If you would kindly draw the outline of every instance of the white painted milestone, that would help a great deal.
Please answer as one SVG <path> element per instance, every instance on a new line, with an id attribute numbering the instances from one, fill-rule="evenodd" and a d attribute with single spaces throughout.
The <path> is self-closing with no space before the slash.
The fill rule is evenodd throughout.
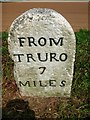
<path id="1" fill-rule="evenodd" d="M 14 74 L 16 82 L 22 96 L 30 96 L 49 97 L 70 97 L 72 84 L 74 67 L 75 55 L 75 42 L 76 44 L 75 36 L 73 30 L 71 26 L 68 22 L 62 15 L 55 11 L 51 9 L 41 8 L 35 8 L 27 11 L 17 18 L 15 19 L 10 28 L 8 42 L 8 46 L 11 58 L 13 59 L 14 63 Z"/>

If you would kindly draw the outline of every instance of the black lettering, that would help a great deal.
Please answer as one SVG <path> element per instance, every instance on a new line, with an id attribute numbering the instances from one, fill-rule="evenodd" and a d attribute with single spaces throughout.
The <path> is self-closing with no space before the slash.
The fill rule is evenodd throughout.
<path id="1" fill-rule="evenodd" d="M 46 53 L 45 57 L 46 58 L 42 60 L 41 57 L 41 53 L 37 53 L 39 61 L 44 62 L 48 60 L 48 53 Z"/>
<path id="2" fill-rule="evenodd" d="M 65 53 L 63 53 L 61 54 L 59 59 L 62 61 L 66 61 L 67 59 L 67 54 Z M 64 59 L 63 57 L 64 55 Z"/>
<path id="3" fill-rule="evenodd" d="M 56 46 L 59 44 L 61 46 L 63 45 L 63 37 L 60 38 L 59 39 L 58 41 L 55 41 L 55 39 L 54 38 L 49 38 L 50 41 L 50 46 L 52 46 L 53 44 L 54 43 Z M 59 43 L 60 43 L 60 44 Z"/>
<path id="4" fill-rule="evenodd" d="M 18 40 L 19 38 L 20 47 L 23 47 L 23 44 L 22 43 L 26 42 L 21 40 L 24 39 L 25 40 L 27 38 L 23 37 L 19 37 Z"/>
<path id="5" fill-rule="evenodd" d="M 33 61 L 37 61 L 35 60 L 34 59 L 32 54 L 27 54 L 27 62 L 31 62 L 30 61 L 31 58 Z"/>
<path id="6" fill-rule="evenodd" d="M 34 87 L 36 87 L 36 81 L 33 81 Z"/>
<path id="7" fill-rule="evenodd" d="M 25 81 L 27 82 L 23 83 L 20 81 L 19 82 L 20 87 L 28 85 L 26 86 L 30 87 L 30 81 Z"/>
<path id="8" fill-rule="evenodd" d="M 39 81 L 41 87 L 46 87 L 48 85 L 43 85 L 42 82 L 43 81 Z"/>
<path id="9" fill-rule="evenodd" d="M 14 56 L 18 56 L 18 62 L 23 62 L 21 60 L 21 56 L 24 56 L 24 54 L 14 54 Z"/>
<path id="10" fill-rule="evenodd" d="M 61 85 L 59 86 L 64 87 L 66 82 L 67 81 L 63 80 L 61 81 Z"/>
<path id="11" fill-rule="evenodd" d="M 49 86 L 56 87 L 56 80 L 49 80 Z M 54 85 L 54 83 L 55 83 L 55 84 Z"/>
<path id="12" fill-rule="evenodd" d="M 34 37 L 26 37 L 28 38 L 29 46 L 33 46 L 31 44 L 35 45 L 36 47 L 37 45 L 35 42 L 35 41 Z"/>
<path id="13" fill-rule="evenodd" d="M 43 37 L 41 37 L 38 41 L 39 45 L 41 46 L 45 46 L 46 44 L 46 39 Z"/>
<path id="14" fill-rule="evenodd" d="M 39 67 L 39 69 L 43 69 L 41 73 L 39 74 L 43 74 L 46 68 L 47 67 Z"/>
<path id="15" fill-rule="evenodd" d="M 53 59 L 57 61 L 60 61 L 55 58 L 56 57 L 56 53 L 50 53 L 50 60 L 52 63 L 52 59 Z"/>

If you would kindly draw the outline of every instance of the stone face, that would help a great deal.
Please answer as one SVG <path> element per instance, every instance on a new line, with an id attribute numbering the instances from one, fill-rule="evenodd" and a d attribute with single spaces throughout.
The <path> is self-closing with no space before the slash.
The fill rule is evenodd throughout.
<path id="1" fill-rule="evenodd" d="M 71 92 L 72 81 L 73 77 L 73 72 L 75 57 L 75 36 L 72 27 L 62 15 L 51 9 L 45 9 L 40 8 L 36 9 L 35 8 L 26 12 L 17 18 L 15 19 L 10 28 L 8 42 L 8 46 L 11 58 L 14 60 L 14 74 L 16 82 L 19 88 L 20 92 L 22 96 L 30 96 L 51 97 L 57 97 L 55 96 L 62 97 L 69 97 Z"/>

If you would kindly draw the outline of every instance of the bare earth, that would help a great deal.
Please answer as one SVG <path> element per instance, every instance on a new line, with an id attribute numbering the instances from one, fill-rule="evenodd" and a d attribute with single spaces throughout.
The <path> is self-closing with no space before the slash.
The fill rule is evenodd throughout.
<path id="1" fill-rule="evenodd" d="M 88 2 L 22 2 L 16 3 L 18 2 L 14 3 L 14 2 L 12 3 L 2 3 L 2 21 L 3 19 L 2 30 L 4 31 L 8 30 L 11 24 L 15 18 L 16 18 L 24 12 L 30 9 L 35 8 L 50 8 L 55 10 L 63 15 L 70 23 L 74 30 L 75 31 L 77 31 L 82 28 L 88 29 Z"/>

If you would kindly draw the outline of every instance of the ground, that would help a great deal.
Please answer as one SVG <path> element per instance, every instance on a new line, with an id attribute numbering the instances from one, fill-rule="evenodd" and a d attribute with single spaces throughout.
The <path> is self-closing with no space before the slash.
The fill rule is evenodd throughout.
<path id="1" fill-rule="evenodd" d="M 3 76 L 2 83 L 3 81 L 2 88 L 2 96 L 3 98 L 2 105 L 3 103 L 2 107 L 5 107 L 8 101 L 18 98 L 18 99 L 22 99 L 26 101 L 29 101 L 29 105 L 31 109 L 35 111 L 35 114 L 36 118 L 60 118 L 60 120 L 63 120 L 67 118 L 70 119 L 78 118 L 79 119 L 90 117 L 90 95 L 89 90 L 90 86 L 89 75 L 89 68 L 90 56 L 88 52 L 89 50 L 90 35 L 90 31 L 84 30 L 81 29 L 80 31 L 75 33 L 76 37 L 76 54 L 75 67 L 72 87 L 71 96 L 70 98 L 62 98 L 56 97 L 47 98 L 29 97 L 22 97 L 19 92 L 19 90 L 15 82 L 13 72 L 13 68 L 14 64 L 10 57 L 9 56 L 7 38 L 8 38 L 8 34 L 7 32 L 3 32 L 2 35 L 2 47 L 0 50 L 2 49 L 2 64 Z"/>

